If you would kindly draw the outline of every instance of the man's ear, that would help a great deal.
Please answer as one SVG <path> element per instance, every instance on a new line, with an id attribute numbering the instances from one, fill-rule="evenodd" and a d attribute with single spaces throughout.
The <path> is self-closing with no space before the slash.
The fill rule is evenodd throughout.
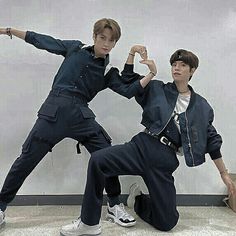
<path id="1" fill-rule="evenodd" d="M 191 68 L 191 72 L 190 70 L 191 75 L 193 75 L 196 69 L 197 68 Z"/>
<path id="2" fill-rule="evenodd" d="M 95 42 L 96 38 L 96 34 L 93 34 L 93 39 Z"/>

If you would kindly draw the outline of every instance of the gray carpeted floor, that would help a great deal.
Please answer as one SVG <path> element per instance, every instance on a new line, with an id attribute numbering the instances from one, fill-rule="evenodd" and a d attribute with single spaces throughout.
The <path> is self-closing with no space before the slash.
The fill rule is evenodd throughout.
<path id="1" fill-rule="evenodd" d="M 225 207 L 179 207 L 180 217 L 179 223 L 177 225 L 171 232 L 160 232 L 144 222 L 137 217 L 137 222 L 136 226 L 129 228 L 124 228 L 105 220 L 106 207 L 103 208 L 102 229 L 102 236 L 165 236 L 169 235 L 174 236 L 212 236 L 210 235 L 219 236 L 236 236 L 236 213 Z M 32 206 L 28 206 L 26 207 L 9 207 L 6 213 L 6 225 L 0 229 L 0 236 L 59 236 L 59 231 L 61 226 L 69 223 L 76 218 L 80 211 L 80 206 Z M 127 209 L 130 213 L 134 214 L 132 210 Z"/>

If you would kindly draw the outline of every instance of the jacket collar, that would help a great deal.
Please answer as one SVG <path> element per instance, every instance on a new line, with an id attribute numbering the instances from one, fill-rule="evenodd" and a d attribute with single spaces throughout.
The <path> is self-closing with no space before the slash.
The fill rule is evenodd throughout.
<path id="1" fill-rule="evenodd" d="M 172 106 L 175 106 L 178 96 L 179 93 L 178 92 L 176 84 L 174 82 L 170 82 L 168 83 L 167 84 L 167 88 L 165 92 L 167 96 L 166 96 Z M 195 104 L 196 94 L 192 87 L 189 84 L 188 87 L 190 89 L 191 93 L 190 100 L 188 108 L 189 109 Z"/>
<path id="2" fill-rule="evenodd" d="M 189 104 L 188 109 L 192 108 L 194 106 L 196 98 L 196 94 L 192 87 L 189 85 L 188 86 L 191 92 L 190 100 Z"/>
<path id="3" fill-rule="evenodd" d="M 85 49 L 87 51 L 95 58 L 94 47 L 94 45 L 90 46 L 86 46 L 82 48 Z M 109 54 L 107 54 L 105 58 L 99 58 L 101 57 L 97 58 L 95 59 L 98 60 L 99 60 L 104 62 L 104 66 L 107 66 L 109 63 Z"/>
<path id="4" fill-rule="evenodd" d="M 170 82 L 166 84 L 168 86 L 165 86 L 165 90 L 164 91 L 166 95 L 166 97 L 169 103 L 173 108 L 175 107 L 178 96 L 178 91 L 176 86 L 174 82 L 170 83 L 172 82 Z"/>

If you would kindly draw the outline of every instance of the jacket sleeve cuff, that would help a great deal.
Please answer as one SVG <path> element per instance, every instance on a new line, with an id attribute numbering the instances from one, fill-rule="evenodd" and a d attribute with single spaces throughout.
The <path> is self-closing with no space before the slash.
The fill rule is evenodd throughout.
<path id="1" fill-rule="evenodd" d="M 134 65 L 132 64 L 125 64 L 123 72 L 128 73 L 133 73 Z"/>
<path id="2" fill-rule="evenodd" d="M 212 160 L 214 160 L 222 157 L 220 150 L 221 149 L 217 150 L 214 151 L 210 152 L 209 153 L 209 154 Z"/>
<path id="3" fill-rule="evenodd" d="M 137 90 L 138 94 L 142 94 L 144 91 L 144 89 L 141 85 L 140 80 L 136 80 L 138 81 L 135 81 L 137 88 Z M 140 79 L 141 79 L 141 78 L 140 77 Z"/>
<path id="4" fill-rule="evenodd" d="M 28 43 L 32 43 L 33 39 L 33 35 L 36 33 L 29 31 L 26 32 L 25 41 Z"/>

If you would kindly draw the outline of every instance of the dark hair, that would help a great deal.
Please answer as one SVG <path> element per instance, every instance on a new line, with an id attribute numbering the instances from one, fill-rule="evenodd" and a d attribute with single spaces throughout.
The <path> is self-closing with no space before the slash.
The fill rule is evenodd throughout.
<path id="1" fill-rule="evenodd" d="M 116 41 L 116 43 L 119 39 L 121 35 L 121 30 L 119 25 L 115 20 L 107 18 L 103 18 L 95 22 L 93 30 L 94 35 L 95 35 L 99 34 L 103 32 L 105 28 L 107 28 L 111 29 L 112 33 L 112 39 Z"/>
<path id="2" fill-rule="evenodd" d="M 171 66 L 174 62 L 178 61 L 182 61 L 186 64 L 190 66 L 190 69 L 195 68 L 196 70 L 199 64 L 199 60 L 197 56 L 190 51 L 189 51 L 182 49 L 178 49 L 177 51 L 173 53 L 170 59 L 170 62 Z"/>

